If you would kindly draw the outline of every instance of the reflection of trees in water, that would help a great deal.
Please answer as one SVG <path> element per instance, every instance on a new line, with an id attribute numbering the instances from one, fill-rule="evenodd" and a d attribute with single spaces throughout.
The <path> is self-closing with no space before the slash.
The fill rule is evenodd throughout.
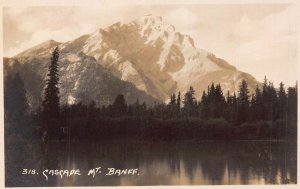
<path id="1" fill-rule="evenodd" d="M 12 139 L 11 138 L 6 140 L 5 147 L 5 157 L 6 157 L 5 161 L 6 181 L 6 186 L 14 187 L 23 186 L 53 186 L 56 182 L 54 179 L 47 181 L 43 178 L 42 173 L 43 166 L 48 167 L 44 164 L 46 163 L 58 161 L 55 157 L 51 161 L 50 158 L 46 158 L 45 152 L 47 148 L 41 148 L 41 143 L 38 141 L 27 140 L 23 139 L 24 140 Z M 28 174 L 26 175 L 22 174 L 23 169 L 34 169 L 40 174 L 36 175 L 32 175 Z M 58 166 L 53 165 L 54 168 Z"/>
<path id="2" fill-rule="evenodd" d="M 281 184 L 286 183 L 287 178 L 287 171 L 292 172 L 294 171 L 293 175 L 297 175 L 296 174 L 295 166 L 293 166 L 293 161 L 289 157 L 297 156 L 295 155 L 290 156 L 293 150 L 296 150 L 295 146 L 289 146 L 293 148 L 286 147 L 284 142 L 280 143 L 271 142 L 271 146 L 269 142 L 243 142 L 239 144 L 233 142 L 232 146 L 228 149 L 227 153 L 232 156 L 237 156 L 229 159 L 228 165 L 231 170 L 239 171 L 242 179 L 242 184 L 252 184 L 248 183 L 249 177 L 254 175 L 249 175 L 252 171 L 252 174 L 263 177 L 266 183 L 271 184 Z M 290 178 L 290 182 L 296 182 L 296 177 Z M 280 173 L 280 177 L 278 180 L 278 172 Z M 285 161 L 285 156 L 287 158 Z"/>
<path id="3" fill-rule="evenodd" d="M 39 147 L 40 143 L 21 142 L 13 145 L 14 149 L 7 150 L 7 156 L 12 158 L 5 161 L 9 168 L 6 169 L 10 183 L 14 182 L 21 186 L 53 186 L 60 185 L 64 186 L 103 185 L 136 185 L 179 184 L 255 184 L 258 178 L 262 178 L 269 184 L 291 183 L 296 182 L 296 149 L 295 144 L 268 142 L 188 142 L 184 143 L 168 142 L 159 142 L 155 143 L 147 142 L 132 142 L 130 143 L 122 141 L 100 142 L 95 143 L 87 141 L 84 143 L 50 143 Z M 77 178 L 66 178 L 62 180 L 56 177 L 50 177 L 48 182 L 41 176 L 37 177 L 25 176 L 20 177 L 15 174 L 17 169 L 22 167 L 44 169 L 80 169 L 82 175 Z M 121 169 L 132 168 L 140 168 L 140 176 L 136 177 L 124 176 L 104 176 L 107 167 L 112 167 Z M 98 167 L 101 166 L 103 174 L 93 179 L 85 175 L 89 169 Z M 289 171 L 290 178 L 286 179 Z"/>
<path id="4" fill-rule="evenodd" d="M 48 170 L 53 169 L 57 169 L 58 167 L 59 160 L 64 156 L 64 153 L 65 149 L 63 145 L 59 145 L 56 143 L 50 143 L 50 142 L 46 144 L 42 143 L 41 144 L 41 151 L 42 151 L 41 155 L 42 155 L 41 171 L 48 169 Z M 50 177 L 49 175 L 48 180 L 46 186 L 55 186 L 57 183 L 57 177 Z M 40 180 L 45 180 L 45 178 L 44 178 Z"/>

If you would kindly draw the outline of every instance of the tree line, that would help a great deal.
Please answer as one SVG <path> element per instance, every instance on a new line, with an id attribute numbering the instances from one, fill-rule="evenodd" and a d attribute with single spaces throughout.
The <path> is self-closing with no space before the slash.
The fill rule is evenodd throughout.
<path id="1" fill-rule="evenodd" d="M 266 77 L 261 85 L 257 85 L 255 92 L 250 94 L 247 82 L 243 79 L 237 92 L 232 94 L 228 92 L 224 95 L 220 84 L 211 83 L 198 101 L 192 86 L 183 95 L 179 92 L 171 95 L 168 103 L 157 103 L 151 106 L 138 100 L 133 104 L 127 104 L 123 94 L 117 94 L 113 103 L 107 106 L 97 107 L 94 101 L 87 105 L 80 103 L 59 105 L 59 82 L 58 67 L 59 51 L 57 47 L 53 52 L 48 72 L 42 105 L 39 111 L 29 114 L 26 110 L 28 106 L 26 99 L 26 92 L 22 79 L 18 73 L 13 77 L 9 75 L 5 78 L 5 120 L 10 129 L 9 133 L 15 130 L 19 132 L 22 130 L 13 128 L 27 125 L 32 130 L 37 129 L 43 139 L 48 138 L 62 138 L 62 128 L 68 128 L 68 135 L 72 135 L 73 139 L 100 139 L 119 138 L 160 139 L 282 139 L 287 137 L 292 138 L 296 136 L 297 124 L 297 85 L 285 89 L 284 84 L 280 83 L 279 90 L 275 88 L 272 82 L 268 82 Z"/>

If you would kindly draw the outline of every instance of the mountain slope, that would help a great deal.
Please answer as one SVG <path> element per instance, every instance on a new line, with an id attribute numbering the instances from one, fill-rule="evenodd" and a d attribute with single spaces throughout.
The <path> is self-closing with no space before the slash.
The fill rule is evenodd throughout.
<path id="1" fill-rule="evenodd" d="M 78 54 L 78 55 L 70 53 L 66 54 L 61 53 L 59 64 L 60 90 L 60 104 L 72 104 L 80 102 L 87 104 L 94 100 L 98 106 L 107 105 L 112 103 L 117 94 L 123 94 L 129 104 L 133 103 L 138 99 L 144 101 L 148 104 L 152 104 L 158 100 L 148 95 L 145 92 L 137 90 L 135 86 L 128 82 L 123 81 L 113 75 L 104 68 L 92 57 L 87 56 L 82 53 Z M 42 100 L 43 89 L 50 61 L 50 52 L 47 56 L 27 57 L 4 58 L 4 71 L 5 75 L 19 72 L 24 81 L 29 104 L 32 110 L 36 109 L 41 104 Z"/>
<path id="2" fill-rule="evenodd" d="M 13 58 L 24 64 L 26 59 L 46 61 L 44 57 L 49 57 L 54 46 L 59 46 L 62 55 L 60 75 L 62 76 L 62 95 L 66 102 L 70 98 L 81 99 L 81 96 L 88 95 L 88 99 L 102 98 L 102 101 L 110 101 L 104 99 L 109 97 L 110 91 L 107 96 L 99 95 L 97 90 L 110 90 L 105 87 L 98 89 L 99 84 L 106 86 L 114 85 L 116 79 L 106 82 L 103 78 L 104 73 L 109 75 L 109 78 L 114 78 L 131 83 L 140 91 L 130 93 L 136 93 L 140 98 L 143 91 L 154 98 L 165 102 L 171 94 L 179 91 L 184 92 L 192 85 L 196 90 L 196 94 L 198 98 L 211 82 L 220 83 L 225 94 L 228 90 L 232 93 L 237 91 L 239 85 L 243 79 L 247 81 L 249 85 L 249 89 L 252 93 L 258 83 L 255 78 L 248 74 L 238 70 L 223 59 L 217 58 L 214 54 L 196 47 L 193 40 L 190 36 L 176 32 L 175 27 L 164 22 L 161 16 L 146 15 L 129 23 L 116 23 L 104 29 L 100 29 L 94 32 L 65 43 L 59 43 L 51 40 L 21 53 Z M 85 87 L 91 87 L 91 93 L 96 93 L 98 94 L 87 94 Z M 42 65 L 35 64 L 31 66 L 39 67 Z M 43 67 L 43 75 L 47 68 Z M 26 64 L 33 64 L 28 60 Z M 147 99 L 149 96 L 142 96 Z M 34 68 L 38 73 L 38 68 Z M 99 68 L 99 72 L 94 70 Z M 81 83 L 82 87 L 78 87 Z"/>
<path id="3" fill-rule="evenodd" d="M 200 95 L 212 82 L 221 83 L 225 93 L 228 89 L 232 93 L 237 91 L 239 85 L 244 78 L 248 83 L 250 91 L 253 91 L 258 83 L 255 78 L 248 74 L 238 70 L 223 59 L 218 58 L 213 54 L 204 50 L 196 48 L 192 38 L 175 31 L 175 27 L 164 22 L 161 17 L 157 16 L 147 15 L 137 20 L 123 24 L 119 22 L 104 29 L 100 29 L 89 35 L 85 36 L 85 39 L 80 41 L 77 39 L 61 46 L 69 50 L 70 44 L 77 44 L 74 46 L 81 46 L 80 50 L 86 54 L 95 58 L 98 62 L 111 71 L 114 75 L 123 80 L 131 82 L 139 89 L 159 99 L 164 100 L 168 99 L 171 93 L 182 91 L 186 91 L 191 84 L 196 90 L 196 94 Z M 219 77 L 214 76 L 215 72 Z"/>

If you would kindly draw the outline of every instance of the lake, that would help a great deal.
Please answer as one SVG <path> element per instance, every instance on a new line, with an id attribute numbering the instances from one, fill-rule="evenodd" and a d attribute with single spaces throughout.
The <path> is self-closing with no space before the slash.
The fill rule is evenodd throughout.
<path id="1" fill-rule="evenodd" d="M 209 141 L 165 142 L 131 142 L 121 141 L 99 142 L 51 142 L 47 145 L 43 145 L 39 142 L 29 141 L 8 141 L 6 144 L 6 186 L 120 186 L 151 185 L 232 185 L 240 184 L 242 185 L 257 184 L 295 184 L 297 180 L 297 162 L 296 143 L 289 142 L 259 141 Z M 66 174 L 62 177 L 49 174 L 52 169 L 72 170 L 70 169 L 79 170 L 81 175 L 73 175 L 68 177 Z M 108 175 L 110 168 L 119 169 L 123 170 L 123 174 L 119 176 L 117 171 L 116 175 Z M 99 168 L 97 173 L 88 175 L 88 172 L 94 168 Z M 27 174 L 24 174 L 24 169 L 26 169 Z M 134 169 L 136 174 L 131 174 Z M 29 168 L 32 172 L 29 174 Z M 48 182 L 44 174 L 46 174 Z M 127 173 L 131 170 L 130 174 Z"/>

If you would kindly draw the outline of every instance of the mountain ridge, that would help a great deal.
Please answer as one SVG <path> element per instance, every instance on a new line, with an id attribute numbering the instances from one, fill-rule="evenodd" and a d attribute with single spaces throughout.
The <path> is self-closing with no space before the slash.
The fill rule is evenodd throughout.
<path id="1" fill-rule="evenodd" d="M 55 46 L 59 46 L 63 59 L 73 64 L 74 63 L 82 64 L 80 57 L 89 57 L 94 58 L 93 62 L 100 65 L 111 74 L 115 77 L 123 81 L 131 83 L 139 90 L 161 101 L 167 101 L 170 95 L 179 91 L 184 92 L 191 86 L 195 88 L 197 97 L 213 82 L 221 84 L 224 93 L 230 91 L 231 94 L 237 91 L 240 83 L 244 78 L 248 83 L 250 92 L 253 92 L 259 83 L 254 77 L 247 73 L 238 70 L 237 68 L 226 61 L 207 51 L 196 47 L 192 38 L 189 36 L 176 31 L 175 27 L 164 22 L 161 16 L 147 15 L 127 23 L 117 22 L 103 29 L 101 28 L 89 34 L 83 35 L 73 40 L 62 43 L 51 40 L 45 42 L 20 53 L 14 57 L 20 60 L 26 57 L 50 57 L 51 53 Z M 81 74 L 79 70 L 77 74 Z"/>

